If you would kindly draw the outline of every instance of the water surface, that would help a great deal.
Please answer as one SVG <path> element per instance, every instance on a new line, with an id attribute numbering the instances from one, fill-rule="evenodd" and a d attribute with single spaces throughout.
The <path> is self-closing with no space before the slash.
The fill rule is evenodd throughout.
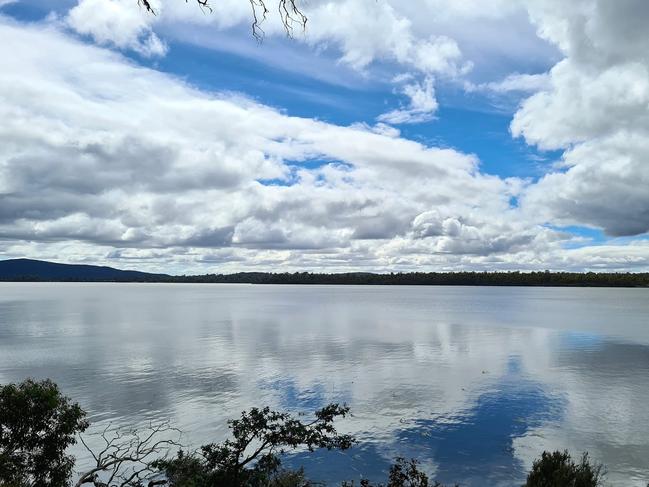
<path id="1" fill-rule="evenodd" d="M 305 464 L 312 478 L 329 482 L 366 477 L 380 480 L 396 455 L 418 458 L 429 473 L 441 481 L 467 485 L 520 485 L 532 461 L 545 449 L 568 449 L 577 454 L 585 450 L 607 465 L 611 485 L 646 486 L 649 473 L 649 289 L 504 288 L 482 287 L 304 286 L 176 284 L 0 283 L 0 383 L 50 377 L 89 412 L 94 425 L 138 425 L 152 419 L 168 419 L 185 432 L 185 442 L 195 445 L 225 439 L 226 421 L 248 407 L 265 405 L 297 412 L 311 411 L 331 401 L 347 402 L 355 415 L 340 426 L 356 434 L 361 443 L 348 452 L 294 457 L 288 462 Z"/>

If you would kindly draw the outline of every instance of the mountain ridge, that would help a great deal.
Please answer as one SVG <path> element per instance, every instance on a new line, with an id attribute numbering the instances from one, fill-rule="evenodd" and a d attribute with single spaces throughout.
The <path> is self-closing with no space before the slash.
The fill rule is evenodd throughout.
<path id="1" fill-rule="evenodd" d="M 122 270 L 107 266 L 101 266 L 86 264 L 68 264 L 23 258 L 0 261 L 0 281 L 79 281 L 102 282 L 135 282 L 144 281 L 149 282 L 172 277 L 167 274 L 158 274 L 132 270 Z"/>

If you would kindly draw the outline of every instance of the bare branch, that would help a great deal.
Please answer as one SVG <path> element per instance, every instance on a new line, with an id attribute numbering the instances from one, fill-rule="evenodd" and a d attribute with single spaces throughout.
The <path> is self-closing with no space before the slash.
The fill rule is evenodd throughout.
<path id="1" fill-rule="evenodd" d="M 177 450 L 182 446 L 180 442 L 181 432 L 177 429 L 172 427 L 166 422 L 152 422 L 143 430 L 127 430 L 119 428 L 114 429 L 109 425 L 102 431 L 94 435 L 100 438 L 104 444 L 103 449 L 98 452 L 94 452 L 89 445 L 88 441 L 81 436 L 80 441 L 89 452 L 94 460 L 94 466 L 80 476 L 74 487 L 80 487 L 86 484 L 91 484 L 96 487 L 127 487 L 141 485 L 145 482 L 150 486 L 163 485 L 167 481 L 159 479 L 159 471 L 151 465 L 156 461 L 164 458 L 173 450 Z"/>
<path id="2" fill-rule="evenodd" d="M 281 21 L 286 31 L 287 36 L 293 38 L 293 25 L 296 24 L 301 26 L 302 30 L 306 30 L 307 18 L 301 10 L 296 6 L 296 0 L 279 0 L 278 8 Z"/>
<path id="3" fill-rule="evenodd" d="M 292 39 L 294 32 L 294 27 L 299 26 L 302 30 L 306 30 L 307 18 L 298 5 L 299 0 L 277 0 L 280 19 L 288 37 Z M 251 25 L 252 35 L 259 43 L 263 40 L 265 33 L 261 25 L 266 20 L 269 10 L 267 6 L 268 0 L 248 0 L 251 6 L 253 19 Z M 156 11 L 151 4 L 151 0 L 137 0 L 139 6 L 143 6 L 147 12 L 156 15 Z M 208 0 L 193 0 L 203 10 L 213 11 Z M 185 0 L 187 4 L 191 0 Z"/>
<path id="4" fill-rule="evenodd" d="M 147 11 L 154 15 L 156 15 L 155 11 L 152 7 L 149 1 L 150 0 L 138 0 L 138 5 L 143 5 Z"/>
<path id="5" fill-rule="evenodd" d="M 267 13 L 269 12 L 263 0 L 250 0 L 250 4 L 252 9 L 253 20 L 252 25 L 252 34 L 258 42 L 262 41 L 265 34 L 260 24 L 266 20 Z M 257 12 L 259 8 L 261 14 L 259 17 Z"/>

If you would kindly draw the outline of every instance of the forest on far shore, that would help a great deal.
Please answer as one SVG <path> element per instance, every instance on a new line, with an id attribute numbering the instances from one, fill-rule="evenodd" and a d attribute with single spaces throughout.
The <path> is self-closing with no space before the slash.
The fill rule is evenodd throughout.
<path id="1" fill-rule="evenodd" d="M 258 272 L 227 274 L 211 274 L 191 276 L 170 276 L 168 282 L 277 284 L 322 284 L 345 285 L 455 285 L 478 286 L 561 286 L 584 287 L 649 287 L 649 273 L 598 273 L 548 272 L 515 272 L 416 272 L 383 274 L 367 273 L 314 273 L 306 272 L 284 273 L 270 273 Z"/>
<path id="2" fill-rule="evenodd" d="M 477 286 L 548 286 L 581 287 L 649 287 L 649 273 L 579 272 L 566 272 L 538 271 L 529 272 L 513 271 L 506 272 L 502 271 L 417 272 L 381 273 L 359 272 L 337 273 L 290 272 L 261 272 L 217 273 L 198 275 L 176 275 L 148 273 L 135 270 L 123 270 L 102 266 L 82 264 L 67 264 L 28 259 L 0 260 L 0 281 L 11 282 L 31 281 L 54 282 L 126 282 L 213 283 L 286 284 L 316 285 L 320 284 L 341 285 L 454 285 Z"/>

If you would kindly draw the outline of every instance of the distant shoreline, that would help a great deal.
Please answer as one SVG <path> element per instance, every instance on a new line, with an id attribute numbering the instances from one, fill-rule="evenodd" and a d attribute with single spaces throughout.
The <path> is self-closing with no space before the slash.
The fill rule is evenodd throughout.
<path id="1" fill-rule="evenodd" d="M 234 281 L 200 281 L 178 280 L 161 281 L 151 280 L 56 280 L 33 279 L 0 279 L 0 284 L 7 283 L 21 284 L 28 283 L 95 284 L 235 284 L 255 286 L 301 286 L 305 287 L 316 286 L 359 286 L 382 287 L 496 287 L 503 288 L 584 288 L 615 289 L 649 289 L 649 284 L 583 284 L 579 283 L 573 284 L 461 284 L 440 283 L 438 284 L 418 283 L 336 283 L 320 282 L 300 283 L 284 282 L 286 283 L 272 282 L 256 283 L 252 282 Z"/>
<path id="2" fill-rule="evenodd" d="M 305 272 L 286 273 L 246 272 L 227 274 L 212 274 L 175 276 L 164 274 L 156 274 L 130 270 L 121 270 L 108 267 L 87 265 L 65 264 L 26 259 L 0 260 L 0 282 L 86 282 L 147 283 L 196 283 L 279 284 L 308 285 L 359 285 L 456 286 L 533 287 L 610 287 L 643 288 L 649 287 L 649 273 L 631 273 L 559 272 L 541 271 L 521 272 L 517 271 L 503 272 L 416 272 L 383 274 L 359 272 L 325 274 Z"/>

